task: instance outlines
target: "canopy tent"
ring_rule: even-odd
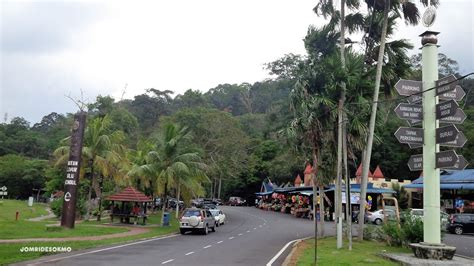
[[[445,190],[474,190],[474,169],[467,169],[463,170],[445,170],[441,176],[440,174],[440,189]],[[412,188],[423,189],[423,177],[419,177],[410,184],[402,186],[405,188]]]
[[[112,201],[133,202],[142,202],[140,203],[146,202],[150,202],[154,201],[152,199],[141,192],[136,190],[132,187],[128,187],[123,190],[122,191],[112,195],[106,197],[106,199]]]

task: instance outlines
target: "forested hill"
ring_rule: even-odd
[[[293,181],[298,174],[302,174],[306,162],[309,158],[301,148],[297,149],[295,143],[289,140],[285,132],[294,116],[290,106],[289,95],[295,84],[295,72],[301,60],[300,56],[288,55],[283,58],[267,65],[267,69],[278,78],[254,83],[232,84],[222,84],[204,93],[189,89],[185,93],[174,96],[172,91],[151,88],[129,100],[118,101],[108,96],[98,96],[95,102],[88,104],[88,124],[98,118],[107,118],[109,122],[104,130],[105,134],[120,132],[123,136],[121,142],[133,155],[146,150],[141,143],[146,140],[155,137],[164,123],[172,122],[188,128],[192,134],[192,141],[188,143],[189,148],[199,153],[206,164],[210,181],[206,186],[207,196],[218,196],[220,184],[222,198],[233,195],[248,196],[259,190],[262,180],[268,178],[274,183],[280,184]],[[56,162],[57,157],[53,156],[53,152],[62,146],[67,145],[67,141],[60,142],[68,136],[73,114],[59,114],[54,112],[42,118],[40,123],[32,125],[23,118],[15,117],[8,123],[0,124],[0,185],[7,185],[11,196],[24,198],[32,194],[33,188],[43,188],[50,192],[62,189],[64,170]],[[384,111],[380,116],[382,120],[377,130],[378,139],[373,148],[372,170],[379,164],[386,177],[412,180],[420,174],[408,171],[407,163],[409,156],[418,152],[409,150],[407,146],[399,144],[393,134],[399,126],[407,126],[404,122],[395,117],[393,110],[396,102],[389,102],[381,107]],[[460,128],[470,140],[474,140],[474,109],[472,105],[474,97],[468,96],[463,109],[469,117]],[[469,141],[458,153],[463,155],[474,165],[474,148],[473,141]],[[352,178],[360,161],[360,154],[356,154],[349,162]],[[142,181],[126,179],[117,184],[133,183],[148,191],[152,189]],[[472,89],[473,80],[465,79],[462,84],[468,90]],[[133,160],[129,159],[128,164],[132,164]],[[113,179],[121,178],[119,174]],[[110,181],[109,188],[114,185]],[[82,183],[87,184],[87,178]]]

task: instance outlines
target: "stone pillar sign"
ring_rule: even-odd
[[[79,112],[74,117],[74,122],[72,128],[69,156],[67,164],[66,176],[64,186],[64,199],[61,218],[61,226],[72,229],[75,224],[75,219],[77,196],[77,188],[79,179],[83,141],[83,137],[85,128],[86,116],[86,112]]]

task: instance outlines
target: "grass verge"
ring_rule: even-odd
[[[318,265],[398,265],[397,263],[383,259],[376,254],[384,252],[403,253],[410,253],[410,249],[395,247],[388,246],[384,243],[371,241],[362,241],[364,242],[353,241],[353,246],[351,251],[348,250],[347,245],[340,249],[336,249],[336,239],[332,237],[318,240],[317,254],[318,258]],[[314,239],[303,241],[299,244],[296,254],[299,255],[296,261],[296,265],[301,266],[314,265]]]

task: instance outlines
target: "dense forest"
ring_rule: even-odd
[[[83,200],[109,194],[124,186],[133,185],[153,196],[168,192],[172,195],[181,194],[186,200],[195,197],[227,198],[231,196],[252,197],[254,192],[259,191],[263,180],[269,179],[275,184],[291,183],[304,169],[306,163],[312,161],[307,136],[317,137],[313,142],[319,144],[322,159],[319,163],[328,182],[334,179],[335,139],[337,132],[337,100],[339,96],[338,83],[343,79],[348,88],[346,109],[348,129],[349,175],[353,178],[357,167],[361,162],[361,152],[366,140],[376,57],[378,32],[373,28],[364,55],[348,46],[346,53],[346,70],[341,70],[337,49],[338,35],[335,29],[329,24],[321,28],[310,27],[304,42],[308,55],[287,54],[272,62],[265,64],[265,68],[274,78],[253,83],[221,84],[204,92],[190,89],[180,95],[162,88],[148,88],[145,93],[130,99],[117,100],[109,96],[98,96],[93,103],[81,103],[88,114],[84,144],[80,191]],[[0,184],[8,187],[9,197],[23,199],[38,192],[45,197],[63,189],[70,131],[73,115],[53,113],[47,115],[38,123],[32,125],[22,117],[16,117],[7,123],[0,124]],[[381,96],[370,170],[379,165],[387,178],[412,179],[419,177],[420,172],[410,172],[406,164],[411,154],[422,153],[399,143],[393,135],[398,127],[407,126],[405,121],[397,118],[393,110],[401,100],[392,88],[400,78],[421,80],[420,54],[410,57],[406,54],[413,47],[404,40],[395,40],[387,44],[387,61],[384,67]],[[474,98],[470,93],[474,85],[474,79],[465,78],[460,82],[467,95],[460,104],[469,118],[459,127],[470,140],[474,139]],[[457,63],[442,53],[439,58],[440,77],[453,74],[460,76]],[[464,155],[472,166],[474,162],[474,144],[469,141],[458,153]],[[319,128],[313,130],[312,125],[315,120]],[[166,171],[156,172],[158,168]]]

